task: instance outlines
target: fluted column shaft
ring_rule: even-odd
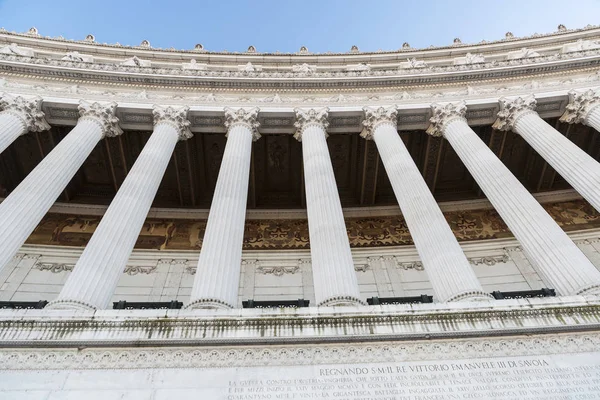
[[[313,123],[304,126],[301,138],[302,146],[306,198],[312,266],[315,294],[317,305],[351,305],[362,304],[348,238],[340,200],[326,140],[327,135],[323,126]]]
[[[398,202],[420,257],[438,300],[443,302],[470,299],[479,300],[491,298],[483,290],[468,261],[435,200],[397,131],[395,126],[389,122],[383,122],[374,127],[373,136]]]
[[[19,117],[11,113],[7,112],[0,112],[0,154],[15,140],[20,136],[27,132],[26,126]]]
[[[600,273],[591,263],[542,207],[468,125],[464,118],[455,118],[446,123],[443,129],[444,136],[452,146],[480,187],[522,246],[531,262],[535,264],[545,281],[562,295],[589,294],[600,293]]]
[[[89,118],[81,118],[73,129],[36,167],[0,205],[0,259],[0,269],[4,268],[19,249],[46,213],[86,159],[103,135],[102,126],[96,121]]]
[[[252,127],[244,123],[235,123],[229,127],[227,141],[210,210],[189,304],[186,308],[231,308],[237,306],[242,253],[242,249],[249,180],[250,165],[253,136]]]
[[[179,137],[179,131],[172,123],[162,121],[156,125],[152,134],[107,210],[56,300],[49,304],[47,308],[76,309],[100,309],[107,308],[141,230]]]
[[[600,164],[575,144],[547,123],[534,111],[526,111],[514,121],[513,130],[519,134],[576,190],[597,210],[600,211]]]
[[[600,131],[600,105],[595,107],[590,111],[590,112],[587,118],[586,123],[588,125],[592,127],[597,131]]]

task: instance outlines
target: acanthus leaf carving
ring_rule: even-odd
[[[249,128],[251,132],[254,141],[258,140],[261,136],[258,130],[260,123],[258,122],[258,118],[259,108],[256,107],[248,109],[241,108],[235,109],[227,107],[224,109],[225,115],[225,119],[224,123],[225,127],[229,130],[233,126],[237,124],[241,124]]]
[[[492,126],[493,129],[504,131],[513,130],[515,125],[519,118],[527,113],[535,112],[537,103],[534,95],[530,95],[526,96],[521,96],[513,99],[503,98],[499,99],[500,109],[497,115],[497,119]]]
[[[191,124],[188,118],[189,107],[186,106],[178,108],[169,106],[165,107],[154,105],[152,112],[155,126],[161,123],[167,123],[173,126],[177,131],[179,135],[179,140],[185,140],[189,139],[193,136],[189,128]]]
[[[303,132],[308,126],[312,126],[316,125],[322,128],[327,136],[326,130],[329,126],[328,117],[329,108],[325,107],[326,108],[316,109],[312,108],[307,110],[298,108],[294,110],[296,115],[296,120],[294,125],[297,130],[295,134],[294,133],[294,138],[301,142]]]
[[[364,107],[363,110],[365,113],[365,118],[362,123],[364,128],[360,135],[367,140],[371,140],[374,132],[375,127],[382,123],[387,123],[392,125],[396,130],[398,115],[398,111],[396,106],[386,108],[382,107],[377,108],[369,107]]]
[[[444,105],[438,104],[431,104],[432,116],[430,119],[430,126],[427,128],[426,133],[435,137],[441,137],[444,133],[445,126],[452,121],[458,119],[466,120],[466,105],[464,101],[456,103],[448,103]]]
[[[41,110],[42,102],[41,97],[37,96],[31,99],[28,99],[21,96],[12,96],[3,92],[0,96],[0,111],[7,112],[16,116],[19,118],[25,127],[25,131],[38,132],[49,129],[50,127],[45,118],[45,113]]]
[[[79,104],[78,109],[80,115],[80,119],[90,119],[95,121],[101,128],[103,137],[115,137],[122,134],[123,132],[119,125],[119,120],[116,116],[117,103],[113,102],[108,104],[103,104],[96,102],[91,103],[83,100],[81,100]]]
[[[570,91],[569,96],[570,100],[563,114],[560,118],[560,121],[572,124],[577,123],[585,123],[591,111],[600,105],[600,88],[586,90],[580,94],[575,91]]]

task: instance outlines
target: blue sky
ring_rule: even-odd
[[[427,47],[431,45],[448,45],[457,36],[467,43],[499,39],[509,30],[518,36],[555,31],[559,22],[571,28],[600,23],[600,0],[434,0],[422,1],[388,0],[258,0],[251,1],[233,0],[160,1],[154,0],[99,0],[87,1],[65,0],[0,0],[0,26],[11,31],[23,32],[32,26],[37,27],[42,35],[56,36],[61,35],[69,39],[82,39],[89,33],[94,34],[99,42],[137,45],[145,38],[155,47],[189,49],[200,42],[209,50],[245,51],[249,45],[255,45],[259,51],[296,52],[303,45],[315,52],[346,52],[355,44],[363,51],[392,50],[400,48],[403,42],[408,42],[414,47]]]

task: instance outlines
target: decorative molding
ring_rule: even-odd
[[[166,107],[162,107],[154,104],[152,111],[155,126],[162,122],[163,123],[168,123],[176,129],[179,135],[179,140],[185,140],[189,139],[193,136],[189,128],[191,124],[187,117],[189,109],[189,107],[187,106],[176,108],[170,106]]]
[[[524,115],[535,112],[537,104],[534,94],[527,96],[523,96],[512,99],[504,98],[499,99],[500,109],[497,115],[497,119],[492,126],[493,129],[504,131],[514,130],[515,125],[519,118]]]
[[[420,261],[414,261],[410,262],[397,262],[396,264],[397,268],[405,270],[409,270],[413,269],[419,271],[424,271],[424,267],[422,262]]]
[[[42,271],[49,271],[53,273],[71,272],[75,266],[75,264],[55,263],[41,262],[37,262],[33,268]]]
[[[468,258],[469,262],[474,265],[484,265],[491,266],[495,265],[499,263],[505,263],[511,260],[510,259],[505,253],[504,255],[494,256],[487,256],[471,258]]]
[[[272,274],[276,276],[282,276],[285,274],[294,274],[299,271],[300,267],[297,265],[292,266],[259,266],[256,270],[264,275]]]
[[[302,139],[302,135],[305,129],[310,126],[317,126],[323,129],[323,130],[327,138],[327,129],[329,125],[328,118],[328,114],[329,108],[325,107],[326,108],[316,109],[312,108],[307,110],[299,109],[295,109],[296,119],[294,126],[297,130],[295,134],[294,133],[294,138],[301,142]]]
[[[569,91],[569,103],[566,107],[564,114],[561,116],[560,121],[565,122],[570,124],[581,123],[587,124],[587,119],[591,111],[600,105],[600,88],[590,89],[581,93],[574,91]]]
[[[357,272],[365,272],[369,270],[370,270],[370,265],[367,263],[363,264],[355,264],[354,266],[354,270]]]
[[[258,127],[260,126],[258,119],[259,108],[255,107],[250,109],[246,109],[242,108],[234,109],[226,107],[224,111],[225,115],[225,119],[224,123],[225,127],[229,130],[233,126],[239,124],[246,126],[249,129],[254,141],[258,140],[261,136],[258,131]]]
[[[21,121],[25,129],[25,134],[29,131],[34,132],[38,132],[49,129],[50,127],[45,118],[45,113],[41,111],[42,101],[41,97],[37,96],[31,99],[27,99],[21,96],[13,96],[7,93],[0,93],[0,111],[12,114],[18,117]]]
[[[119,125],[119,120],[116,116],[117,103],[113,102],[108,104],[103,104],[96,102],[91,103],[83,100],[81,100],[79,104],[78,109],[80,115],[80,119],[89,119],[95,121],[101,128],[103,137],[115,137],[122,134],[123,132]]]
[[[425,132],[435,137],[439,137],[443,136],[445,128],[449,123],[455,120],[460,119],[464,120],[466,124],[466,105],[464,101],[456,103],[448,103],[444,105],[438,104],[431,104],[432,116],[430,119],[430,125]]]
[[[365,114],[365,118],[362,123],[364,128],[360,135],[367,140],[371,140],[373,136],[375,128],[382,123],[386,123],[392,125],[394,129],[397,129],[398,113],[397,106],[393,106],[388,108],[381,107],[377,108],[368,107],[364,107],[363,110]]]
[[[125,273],[131,276],[139,274],[147,274],[145,275],[151,274],[155,272],[157,267],[155,266],[131,266],[129,265],[125,267],[124,272]]]

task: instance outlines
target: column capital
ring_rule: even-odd
[[[39,132],[45,130],[50,129],[50,126],[45,119],[45,115],[43,111],[41,111],[42,100],[39,96],[29,99],[19,96],[13,96],[6,93],[0,93],[0,110],[17,116],[22,122],[25,127],[25,131]]]
[[[297,108],[294,110],[296,115],[296,121],[294,125],[297,129],[296,133],[294,134],[294,138],[301,142],[302,139],[302,135],[305,129],[309,126],[316,125],[323,128],[326,137],[328,136],[326,131],[329,124],[328,119],[328,114],[329,108],[325,107],[320,109],[301,109]]]
[[[397,115],[398,113],[397,106],[392,106],[387,108],[381,107],[377,108],[371,107],[364,107],[363,110],[365,114],[365,118],[362,122],[363,130],[360,135],[367,140],[372,140],[375,128],[380,124],[384,123],[392,125],[394,129],[397,129]]]
[[[243,125],[249,128],[251,132],[254,141],[258,140],[261,136],[258,130],[259,124],[258,119],[259,108],[257,107],[246,109],[242,108],[234,109],[227,107],[224,109],[225,115],[225,119],[224,126],[229,130],[233,126],[238,124]]]
[[[189,139],[193,136],[189,128],[191,124],[187,117],[189,109],[189,107],[187,106],[176,108],[170,106],[164,107],[154,105],[152,110],[155,126],[163,122],[172,125],[177,131],[179,135],[179,140],[185,140]]]
[[[600,88],[592,89],[579,93],[573,90],[569,92],[569,103],[566,107],[564,114],[560,117],[560,121],[572,124],[575,123],[582,123],[586,124],[586,121],[592,109],[600,105]]]
[[[431,125],[427,128],[426,133],[435,137],[439,137],[443,136],[445,127],[451,122],[458,119],[464,120],[466,123],[466,105],[464,101],[463,102],[442,104],[431,104],[432,116],[429,120]]]
[[[530,95],[526,96],[523,96],[511,99],[505,98],[499,98],[500,110],[497,115],[497,118],[491,128],[502,131],[506,131],[513,130],[518,119],[522,116],[528,113],[535,112],[537,103],[534,95]]]
[[[102,137],[115,137],[122,134],[123,132],[119,125],[119,119],[115,116],[117,103],[113,102],[109,103],[100,103],[96,102],[90,103],[81,99],[78,109],[80,115],[80,119],[90,119],[96,122],[101,127],[102,133]]]

